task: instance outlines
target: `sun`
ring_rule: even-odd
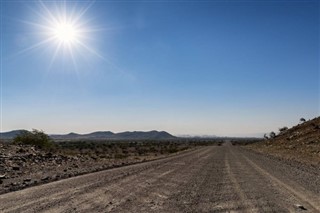
[[[58,23],[54,26],[52,31],[52,35],[57,41],[61,43],[68,44],[75,43],[79,38],[79,33],[76,27],[70,23],[66,22],[61,22],[63,23]]]
[[[51,7],[47,7],[44,2],[40,1],[41,8],[43,12],[39,12],[39,20],[43,23],[38,23],[44,36],[44,40],[55,45],[57,49],[56,52],[63,51],[67,50],[74,53],[76,49],[79,50],[82,48],[86,49],[90,49],[86,41],[91,37],[90,32],[92,32],[91,26],[88,23],[84,16],[90,5],[82,9],[73,8],[67,7],[66,2],[56,5],[56,10]]]
[[[107,61],[103,54],[101,54],[95,46],[97,33],[104,33],[106,29],[96,25],[93,21],[95,19],[91,17],[87,13],[94,3],[94,1],[87,1],[82,4],[76,4],[72,1],[63,0],[54,2],[41,0],[36,0],[36,7],[32,8],[32,12],[35,16],[31,16],[30,20],[21,20],[21,22],[26,24],[34,30],[34,34],[37,41],[26,48],[21,50],[16,54],[23,54],[30,51],[42,48],[48,50],[46,53],[49,53],[49,59],[48,66],[50,70],[55,64],[60,64],[61,61],[68,63],[77,71],[79,63],[83,63],[83,58],[87,59],[93,56],[97,57],[102,60]]]

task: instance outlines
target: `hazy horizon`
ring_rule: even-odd
[[[301,117],[311,119],[320,115],[319,33],[320,23],[320,1],[235,1],[227,2],[217,1],[191,2],[177,1],[133,2],[97,1],[93,3],[81,1],[1,1],[0,27],[1,57],[1,118],[0,133],[17,129],[40,129],[50,134],[63,134],[71,132],[86,133],[97,131],[110,131],[115,132],[160,130],[176,135],[258,136],[271,131],[277,131],[279,127],[296,125]]]

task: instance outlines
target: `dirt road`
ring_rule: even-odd
[[[320,212],[320,168],[311,168],[293,163],[284,162],[229,144],[223,146],[205,147],[165,159],[89,174],[34,187],[19,191],[0,195],[0,212],[169,212],[286,212]]]

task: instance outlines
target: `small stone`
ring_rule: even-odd
[[[41,179],[43,181],[49,180],[49,176],[47,176]]]
[[[303,210],[307,210],[303,205],[297,204],[295,206],[300,209]]]
[[[16,166],[13,166],[12,169],[16,171],[20,170],[20,167]]]
[[[30,182],[31,180],[31,178],[27,178],[22,181],[26,182]]]
[[[17,186],[19,184],[15,182],[13,182],[9,185],[13,186]]]

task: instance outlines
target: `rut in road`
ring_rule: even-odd
[[[6,194],[0,195],[0,212],[170,212],[294,212],[302,211],[295,205],[300,204],[305,208],[305,212],[320,212],[320,173],[319,168],[306,169],[244,149],[227,144],[226,146],[217,146],[205,147],[175,156],[159,160],[85,175]]]

